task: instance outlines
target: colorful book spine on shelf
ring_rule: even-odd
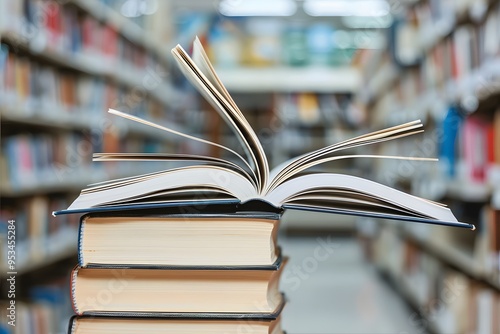
[[[64,70],[15,53],[8,45],[1,43],[0,68],[6,69],[0,72],[0,77],[2,89],[0,93],[0,107],[2,111],[20,117],[21,115],[53,118],[59,115],[58,120],[67,120],[71,123],[95,124],[102,127],[105,118],[102,111],[111,106],[120,106],[137,115],[159,118],[163,116],[162,103],[146,95],[137,99],[135,94],[125,87],[103,77],[87,75]],[[75,119],[70,115],[79,116]]]
[[[156,50],[147,50],[141,43],[137,44],[131,42],[122,34],[118,31],[114,24],[106,20],[102,21],[85,11],[86,6],[81,6],[76,3],[61,2],[40,3],[35,0],[18,1],[23,6],[2,6],[10,24],[1,25],[2,32],[13,39],[13,44],[25,40],[35,40],[39,51],[48,50],[50,55],[56,54],[65,57],[72,57],[76,55],[75,63],[82,62],[93,67],[97,67],[104,71],[108,69],[104,67],[115,66],[122,69],[126,66],[129,70],[142,73],[145,68],[152,68],[156,70],[165,71],[165,64],[160,61]],[[92,8],[96,3],[88,6]]]
[[[469,180],[478,183],[483,183],[485,180],[486,169],[488,161],[487,162],[488,143],[487,141],[488,125],[489,124],[476,117],[471,116],[466,118],[463,127],[461,139],[462,141],[462,157],[465,163],[466,173]]]
[[[37,188],[57,187],[66,183],[74,183],[81,179],[81,183],[74,186],[80,186],[92,182],[93,178],[98,179],[108,176],[122,177],[140,170],[144,172],[153,171],[155,166],[150,164],[125,162],[119,162],[120,169],[116,170],[111,165],[105,166],[97,164],[91,164],[92,157],[90,152],[103,151],[139,151],[153,153],[171,150],[170,144],[162,142],[156,139],[150,139],[139,136],[130,136],[124,140],[111,132],[95,133],[93,137],[86,131],[63,132],[54,134],[44,133],[24,134],[16,135],[3,138],[2,149],[0,156],[0,161],[5,161],[2,165],[6,167],[3,171],[7,181],[2,184],[3,189],[18,190]]]
[[[444,119],[441,126],[442,128],[442,137],[440,143],[440,155],[441,163],[443,164],[445,172],[449,177],[454,177],[456,172],[455,167],[456,167],[457,145],[457,141],[459,130],[463,121],[463,117],[455,106],[450,106]]]

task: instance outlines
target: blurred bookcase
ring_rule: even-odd
[[[168,4],[160,2],[157,13],[138,23],[119,14],[105,1],[62,0],[58,1],[17,0],[0,2],[0,80],[1,153],[0,157],[1,181],[1,220],[0,267],[3,280],[7,272],[6,237],[8,220],[16,220],[16,256],[18,316],[19,321],[14,333],[52,333],[64,331],[71,311],[68,301],[69,288],[67,276],[76,256],[78,217],[52,218],[51,211],[66,208],[82,188],[91,183],[154,171],[155,165],[121,163],[100,165],[91,162],[92,152],[149,152],[182,151],[188,149],[174,137],[162,137],[162,132],[107,116],[106,109],[113,108],[150,119],[177,130],[184,130],[185,118],[179,110],[183,94],[171,86],[169,35],[168,21],[158,17]],[[2,300],[7,297],[2,290]]]
[[[362,73],[363,85],[353,101],[368,115],[370,127],[379,128],[421,118],[425,124],[426,132],[420,139],[411,139],[380,145],[374,152],[383,154],[439,157],[439,163],[402,163],[387,161],[377,161],[373,173],[374,178],[426,198],[448,204],[460,220],[474,223],[478,229],[474,232],[455,230],[432,226],[403,226],[384,221],[366,234],[368,241],[367,254],[422,317],[413,319],[417,327],[437,333],[496,333],[499,327],[500,297],[500,92],[500,1],[457,1],[423,0],[414,1],[399,10],[392,29],[389,47],[383,50],[360,52],[354,61]]]

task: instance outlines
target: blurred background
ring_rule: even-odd
[[[8,222],[15,219],[17,248],[16,269],[17,327],[6,326],[8,309],[2,306],[0,333],[66,333],[67,320],[72,314],[69,298],[69,272],[76,263],[77,217],[51,217],[51,211],[66,208],[84,186],[90,183],[164,169],[162,163],[91,163],[93,152],[167,152],[223,155],[221,151],[108,115],[108,107],[140,116],[171,128],[238,148],[229,130],[175,67],[169,50],[179,43],[188,51],[195,36],[199,36],[220,77],[259,136],[273,166],[291,157],[373,130],[421,118],[425,126],[425,134],[369,147],[352,149],[351,153],[438,157],[440,162],[351,159],[322,166],[324,170],[362,176],[450,206],[459,220],[475,224],[476,231],[344,216],[286,212],[278,241],[291,259],[280,286],[290,300],[283,314],[283,328],[289,333],[500,333],[500,3],[494,0],[166,0],[0,0],[1,225],[0,254],[2,301],[8,303]],[[324,249],[329,256],[317,258],[318,248]]]

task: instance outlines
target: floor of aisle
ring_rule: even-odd
[[[423,333],[421,328],[415,327],[414,313],[398,295],[380,277],[372,266],[364,260],[360,244],[353,238],[331,238],[325,235],[321,237],[280,237],[280,244],[284,254],[290,258],[284,270],[280,285],[288,300],[282,318],[283,327],[288,334],[345,334],[352,333],[360,334],[391,333],[404,334]]]

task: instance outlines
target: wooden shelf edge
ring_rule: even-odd
[[[29,196],[41,194],[64,192],[73,192],[77,193],[91,184],[98,182],[129,177],[152,172],[152,170],[135,170],[128,173],[124,172],[117,175],[110,175],[105,169],[89,168],[84,168],[80,167],[77,172],[62,178],[53,177],[37,178],[38,179],[42,179],[46,182],[26,186],[10,187],[4,184],[0,187],[0,197],[12,197],[10,198]]]
[[[482,268],[478,267],[474,258],[454,248],[443,243],[432,242],[424,240],[408,230],[405,230],[401,235],[406,239],[412,241],[428,254],[436,258],[441,262],[445,263],[454,267],[471,278],[484,283],[495,290],[500,291],[500,284],[494,282],[490,277],[490,273],[485,273]]]
[[[428,330],[433,334],[441,334],[435,322],[428,315],[422,312],[427,308],[419,302],[415,292],[412,289],[405,279],[401,279],[396,276],[390,269],[385,269],[375,266],[380,274],[389,278],[390,283],[404,300],[410,307],[411,309],[415,310],[418,315],[424,319],[426,324],[424,327]]]
[[[482,102],[494,96],[500,96],[500,88],[496,87],[490,88],[485,86],[484,78],[493,76],[500,77],[500,59],[496,58],[486,62],[474,70],[466,76],[456,80],[450,80],[440,89],[435,89],[435,87],[428,89],[418,97],[414,98],[412,102],[402,107],[406,112],[401,117],[388,124],[394,124],[413,120],[417,118],[425,119],[432,107],[436,105],[436,101],[443,104],[454,103],[459,103],[463,97],[477,96],[478,103]],[[366,92],[363,94],[369,97],[361,97],[362,101],[367,104],[373,103],[379,99],[384,89],[379,89],[379,93],[372,95]],[[393,78],[394,73],[386,72],[389,76],[385,88],[389,87],[396,82],[397,75]],[[374,85],[370,83],[368,86]]]
[[[89,110],[84,110],[71,112],[62,110],[56,112],[52,112],[48,109],[41,109],[35,108],[37,111],[30,111],[25,108],[13,108],[0,105],[0,119],[15,123],[67,130],[67,129],[90,130],[100,129],[102,122],[108,115],[103,112],[101,116],[87,116],[95,112]],[[121,119],[115,116],[111,116],[117,120],[113,124],[121,131],[125,133],[130,133],[139,134],[147,137],[158,138],[158,135],[148,126],[131,121]],[[150,121],[183,133],[188,133],[183,125],[166,122],[159,120],[150,119]],[[181,137],[172,135],[170,141],[176,143],[183,141]]]

